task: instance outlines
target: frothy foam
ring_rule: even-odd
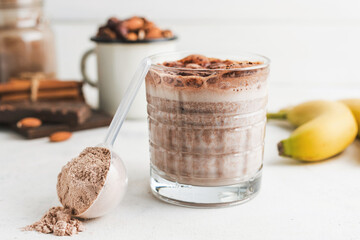
[[[166,70],[154,69],[150,70],[146,77],[147,94],[171,100],[187,101],[208,102],[239,101],[267,97],[267,85],[266,80],[268,73],[268,68],[263,69],[249,70],[245,72],[222,70],[212,71],[206,76],[201,76],[205,72],[196,70],[184,72],[170,72]],[[187,76],[176,75],[177,73],[182,74]]]

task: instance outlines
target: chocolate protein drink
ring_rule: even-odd
[[[268,65],[258,61],[241,61],[223,60],[197,55],[191,55],[179,60],[153,65],[146,77],[146,86],[148,107],[150,144],[150,153],[152,169],[163,178],[177,183],[201,186],[218,186],[235,184],[243,181],[247,181],[259,172],[262,167],[263,149],[266,119],[267,87],[266,79],[269,72]]]

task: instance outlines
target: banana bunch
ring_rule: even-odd
[[[290,157],[300,160],[307,161],[317,161],[329,158],[341,152],[354,141],[358,132],[360,121],[360,99],[350,99],[337,102],[333,101],[322,101],[322,100],[306,102],[296,106],[282,110],[276,113],[267,113],[268,119],[286,119],[292,124],[297,127],[289,138],[279,142],[278,147],[279,155]]]

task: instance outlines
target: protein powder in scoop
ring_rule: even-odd
[[[81,152],[79,156],[73,159],[64,166],[58,176],[57,189],[58,196],[60,201],[64,207],[53,207],[37,222],[24,228],[27,231],[36,231],[47,234],[53,233],[54,235],[61,236],[70,236],[79,232],[83,231],[84,227],[79,219],[73,217],[73,215],[78,215],[86,211],[93,203],[98,196],[105,183],[106,178],[110,167],[111,157],[111,152],[107,148],[97,147],[89,147]]]
[[[58,176],[57,189],[59,200],[65,208],[71,208],[73,215],[79,215],[89,208],[97,197],[105,183],[106,176],[110,167],[111,153],[107,148],[95,147],[88,147],[80,153],[78,157],[69,162],[63,167],[61,172]]]

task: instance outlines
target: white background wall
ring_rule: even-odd
[[[50,17],[57,40],[58,64],[58,70],[60,78],[67,78],[80,79],[79,62],[83,52],[95,45],[88,40],[95,33],[98,26],[111,16],[117,16],[123,18],[133,15],[143,15],[154,21],[161,27],[170,28],[180,37],[179,49],[230,51],[250,51],[260,53],[271,58],[272,62],[271,81],[281,84],[305,84],[321,86],[344,85],[360,85],[359,67],[360,41],[360,0],[254,0],[250,1],[232,0],[215,1],[207,0],[160,0],[146,1],[134,0],[130,1],[118,0],[47,0],[45,4],[46,13]],[[95,59],[91,59],[92,75],[95,75]]]

